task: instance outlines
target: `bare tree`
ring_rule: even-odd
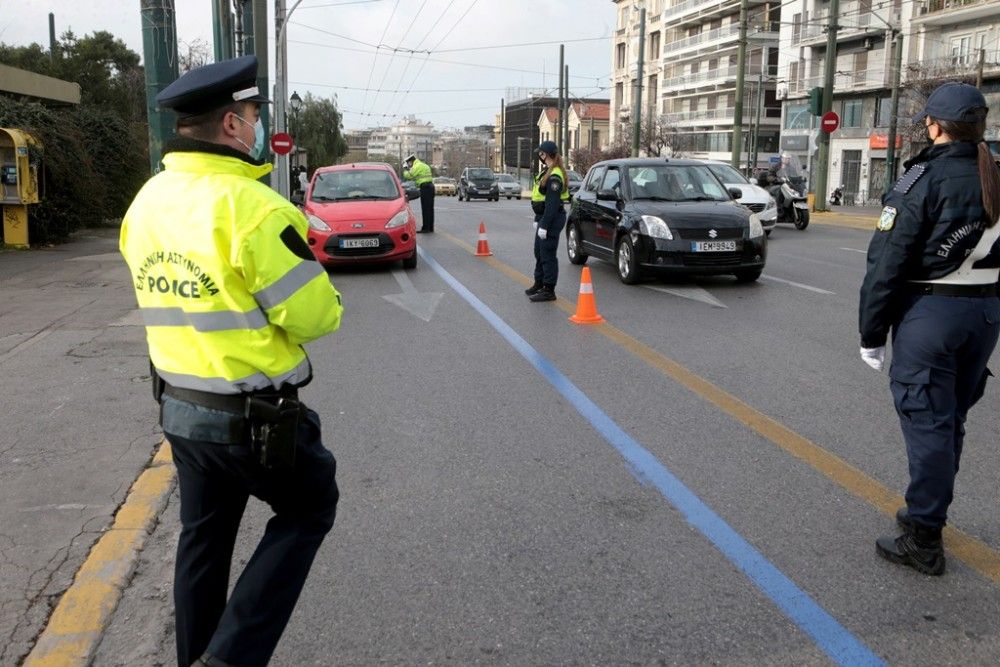
[[[207,41],[201,38],[197,38],[189,42],[182,40],[178,40],[178,64],[181,75],[191,70],[205,65],[209,63],[211,59],[211,48]]]

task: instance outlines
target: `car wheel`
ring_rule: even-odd
[[[458,201],[463,201],[463,196],[460,190],[457,194]]]
[[[770,238],[772,230],[765,230],[765,235]]]
[[[630,285],[638,283],[641,278],[640,271],[633,243],[628,235],[624,235],[619,242],[616,255],[617,261],[618,273],[622,282]]]
[[[582,251],[578,226],[574,223],[570,223],[567,227],[567,246],[566,246],[568,258],[571,264],[577,265],[581,265],[585,264],[589,256]]]
[[[521,197],[520,195],[515,198],[520,201],[522,199],[522,195]]]
[[[758,268],[754,269],[750,269],[734,272],[737,282],[744,283],[750,283],[758,280],[762,274],[762,268]]]
[[[805,230],[809,223],[809,210],[804,211],[799,211],[794,223],[796,229],[801,230]]]
[[[415,249],[413,253],[410,257],[402,259],[402,265],[404,269],[414,269],[417,267],[418,259],[418,254]]]

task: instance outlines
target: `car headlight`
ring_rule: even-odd
[[[405,225],[408,220],[408,214],[406,210],[402,210],[390,219],[385,226],[386,229],[393,229]]]
[[[769,210],[775,208],[776,208],[777,205],[775,200],[774,197],[769,197],[766,206],[765,210]]]
[[[673,235],[665,221],[658,217],[654,216],[642,215],[640,223],[640,229],[641,233],[654,238],[659,238],[669,240],[673,240]]]
[[[758,214],[754,213],[750,215],[749,222],[749,237],[751,239],[760,237],[764,235],[764,230],[759,218]]]
[[[310,228],[314,230],[324,232],[328,232],[332,229],[321,219],[314,215],[311,214],[307,216],[307,220]]]

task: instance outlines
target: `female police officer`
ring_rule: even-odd
[[[930,575],[941,575],[946,567],[941,538],[962,449],[967,411],[982,396],[988,371],[986,365],[1000,334],[1000,301],[997,297],[997,282],[1000,275],[1000,224],[1000,174],[983,139],[987,106],[981,91],[967,84],[947,83],[934,90],[917,120],[924,123],[931,145],[906,164],[907,172],[884,198],[884,206],[868,251],[867,271],[860,293],[861,354],[866,363],[881,371],[888,330],[893,329],[893,356],[889,374],[909,460],[910,483],[905,496],[907,506],[896,513],[903,535],[877,539],[878,555]]]
[[[557,252],[559,236],[566,223],[566,215],[563,205],[569,197],[562,161],[557,145],[551,141],[543,141],[537,149],[538,157],[546,168],[536,178],[532,195],[532,207],[535,214],[535,225],[534,254],[536,261],[534,273],[534,284],[525,291],[532,302],[551,301],[557,299],[554,291],[558,276]]]

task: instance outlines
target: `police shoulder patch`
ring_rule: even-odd
[[[897,192],[904,194],[908,193],[915,183],[924,175],[926,168],[926,164],[921,163],[915,165],[910,169],[898,180],[893,189]]]
[[[549,187],[551,191],[557,192],[561,190],[562,186],[562,182],[556,177],[554,178],[550,178],[550,183]]]
[[[897,212],[897,208],[890,206],[885,206],[881,213],[876,227],[878,231],[887,232],[893,229]]]

